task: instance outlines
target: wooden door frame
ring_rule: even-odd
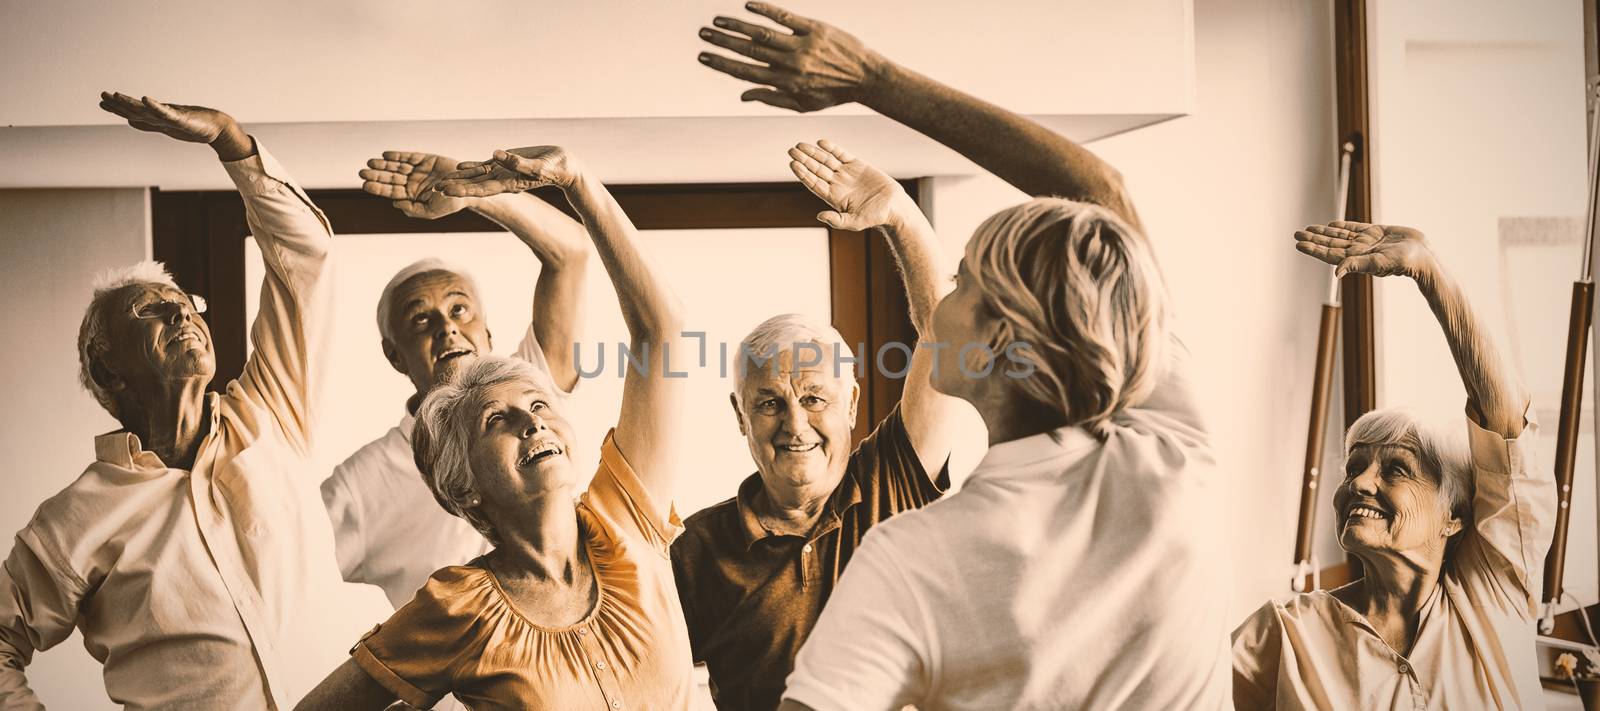
[[[903,285],[885,240],[863,232],[833,229],[817,221],[815,215],[828,207],[797,183],[740,183],[736,184],[652,184],[607,186],[639,229],[827,228],[833,323],[861,359],[857,369],[862,396],[852,437],[858,441],[891,411],[900,398],[904,378],[891,378],[883,371],[902,372],[907,364],[899,349],[883,349],[887,343],[916,344]],[[245,239],[249,234],[242,200],[234,191],[167,191],[151,190],[152,256],[165,263],[181,287],[205,297],[211,306],[208,315],[216,349],[217,373],[211,387],[218,388],[241,373],[246,353]],[[432,221],[407,218],[382,199],[351,189],[307,190],[313,202],[326,214],[337,235],[504,231],[499,225],[468,210]],[[542,189],[534,193],[568,214],[574,213],[558,189]],[[901,181],[914,200],[920,194],[918,181]],[[877,367],[875,354],[886,352],[884,370]]]

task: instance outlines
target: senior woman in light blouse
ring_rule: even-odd
[[[1439,321],[1467,392],[1464,439],[1402,410],[1379,410],[1361,417],[1346,433],[1346,477],[1333,496],[1340,544],[1362,563],[1363,578],[1335,590],[1310,592],[1264,605],[1234,631],[1234,696],[1238,709],[1288,709],[1535,708],[1543,706],[1535,658],[1535,627],[1543,561],[1552,537],[1556,502],[1554,478],[1534,465],[1532,451],[1537,427],[1526,418],[1530,401],[1507,369],[1457,283],[1443,270],[1421,233],[1411,228],[1337,222],[1295,233],[1297,249],[1348,272],[1412,278]]]
[[[636,249],[634,227],[602,185],[556,147],[497,152],[491,162],[466,164],[442,187],[449,195],[486,195],[552,184],[561,187],[586,226],[615,288],[634,352],[646,358],[646,369],[627,368],[618,423],[603,444],[597,473],[574,506],[581,475],[568,454],[576,439],[548,375],[520,360],[488,357],[466,366],[429,394],[419,408],[414,444],[417,464],[441,506],[476,526],[494,545],[490,552],[465,565],[438,570],[410,602],[356,644],[349,659],[303,701],[300,708],[379,709],[397,699],[426,708],[449,692],[470,708],[616,709],[688,707],[692,686],[691,655],[667,549],[682,528],[670,504],[677,444],[687,423],[678,413],[685,379],[667,376],[669,352],[690,353],[681,343],[680,307],[672,292]]]

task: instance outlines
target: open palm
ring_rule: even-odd
[[[447,174],[454,171],[457,163],[454,159],[429,153],[385,151],[381,157],[369,160],[366,168],[359,171],[365,192],[392,200],[395,207],[409,216],[422,219],[434,219],[454,213],[466,207],[468,201],[447,195],[435,189]]]
[[[865,230],[888,224],[895,218],[898,200],[904,195],[903,189],[889,176],[828,141],[823,140],[814,145],[802,143],[789,150],[791,170],[806,187],[835,210],[819,213],[818,219],[836,229]]]
[[[489,161],[461,162],[456,169],[446,174],[439,189],[450,196],[479,197],[511,192],[520,192],[543,186],[552,185],[565,189],[573,184],[580,170],[575,160],[568,156],[563,148],[556,146],[534,146],[507,150],[496,150]]]
[[[1323,226],[1311,226],[1295,233],[1296,250],[1336,266],[1338,276],[1353,273],[1381,276],[1402,275],[1416,277],[1429,255],[1429,249],[1422,232],[1409,227],[1376,225],[1364,223],[1339,221]]]
[[[149,97],[138,99],[119,93],[102,91],[99,107],[127,120],[130,126],[138,130],[161,133],[182,141],[198,143],[210,143],[218,138],[233,121],[227,114],[207,107],[163,103]]]

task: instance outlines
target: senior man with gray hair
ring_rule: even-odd
[[[409,378],[415,390],[398,425],[346,458],[322,484],[323,499],[334,525],[339,564],[346,581],[380,586],[396,609],[407,603],[435,570],[468,561],[490,550],[489,542],[463,519],[446,513],[435,502],[414,462],[411,438],[416,408],[433,386],[464,365],[492,351],[491,337],[476,282],[463,270],[440,259],[422,259],[398,271],[380,295],[376,315],[383,353],[394,369]],[[388,151],[360,171],[366,192],[392,200],[395,207],[412,218],[437,219],[468,208],[507,228],[532,251],[542,265],[535,285],[532,321],[514,354],[551,377],[554,392],[565,397],[579,379],[573,365],[573,343],[579,328],[589,240],[582,224],[530,193],[506,193],[485,197],[451,197],[435,189],[444,175],[456,169],[457,160],[428,153]]]
[[[760,324],[742,341],[731,405],[758,471],[743,481],[734,497],[692,515],[671,553],[695,661],[708,665],[715,703],[723,709],[769,709],[777,707],[796,654],[811,632],[832,589],[868,530],[888,518],[938,499],[947,483],[953,409],[961,402],[934,391],[929,382],[936,351],[931,326],[933,307],[949,288],[949,270],[926,217],[894,180],[860,162],[841,165],[838,149],[823,140],[820,147],[802,143],[790,151],[791,167],[807,186],[839,210],[821,213],[820,220],[840,229],[866,229],[881,224],[903,273],[913,323],[920,337],[907,373],[901,402],[852,450],[851,438],[860,392],[852,366],[855,356],[839,332],[825,322],[796,314],[778,315]],[[837,167],[833,185],[818,184],[801,165],[825,162]],[[877,360],[864,352],[863,364]]]
[[[103,664],[105,688],[112,701],[132,709],[289,708],[315,681],[313,673],[338,651],[314,638],[325,631],[316,620],[338,586],[329,525],[316,498],[314,482],[301,479],[312,445],[321,373],[317,367],[331,322],[330,229],[324,217],[275,160],[226,113],[103,92],[100,105],[138,128],[213,147],[243,199],[250,230],[258,242],[267,271],[251,336],[254,347],[240,377],[209,393],[216,361],[202,299],[185,293],[158,263],[108,273],[97,283],[78,336],[82,382],[122,427],[94,440],[96,460],[69,486],[43,503],[19,534],[0,574],[0,709],[41,708],[24,673],[35,652],[59,644],[78,628],[91,655]]]

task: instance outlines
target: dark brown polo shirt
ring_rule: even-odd
[[[777,708],[797,652],[810,634],[831,591],[866,532],[879,522],[937,499],[948,484],[948,465],[931,481],[913,449],[898,407],[852,452],[845,474],[809,537],[772,534],[760,524],[750,506],[763,484],[758,472],[745,479],[735,497],[697,512],[685,522],[686,531],[672,544],[671,556],[695,661],[707,663],[715,705],[723,711],[764,711]]]

